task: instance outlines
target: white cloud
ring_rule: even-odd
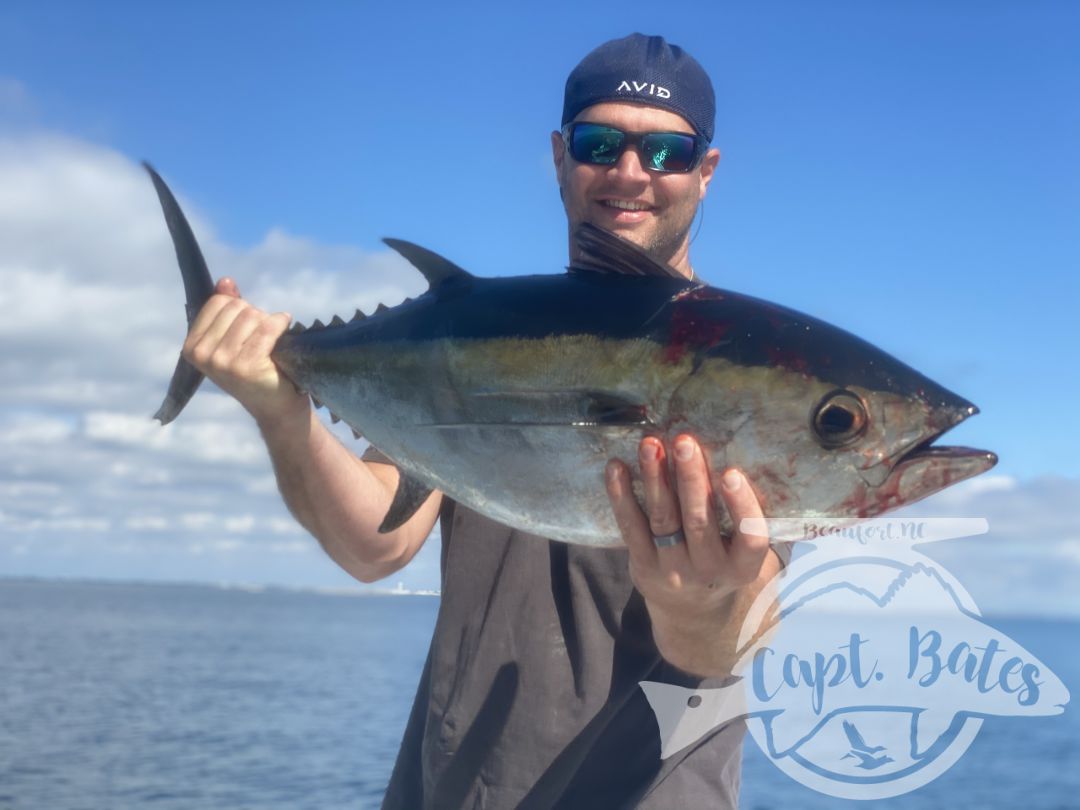
[[[184,513],[179,516],[180,525],[184,528],[193,531],[199,532],[211,528],[216,522],[215,515],[207,512],[197,512],[195,513]]]
[[[277,496],[272,469],[252,420],[235,402],[206,384],[176,423],[164,429],[149,418],[161,401],[184,333],[182,286],[155,194],[140,166],[117,153],[61,136],[29,135],[0,138],[0,346],[0,536],[0,573],[128,578],[221,580],[333,586],[350,584],[297,525]],[[925,552],[942,559],[988,612],[1080,613],[1080,538],[1080,482],[1063,479],[1018,480],[988,475],[953,488],[909,510],[909,514],[986,517],[992,529],[988,536],[932,544]],[[181,180],[176,186],[214,274],[236,277],[246,297],[269,310],[287,310],[304,322],[396,302],[423,289],[420,275],[392,252],[369,254],[350,247],[322,245],[275,229],[250,249],[223,244],[195,206],[185,203]],[[433,542],[400,576],[408,587],[436,587],[438,579],[438,542]],[[0,104],[22,91],[0,81]],[[360,451],[340,425],[335,432]]]
[[[164,531],[170,528],[170,522],[167,518],[160,516],[131,516],[125,522],[125,527],[134,531]]]
[[[250,514],[238,515],[240,516],[226,517],[223,522],[225,531],[232,533],[245,534],[252,532],[256,527],[256,520],[254,516]]]
[[[50,417],[46,415],[25,412],[8,414],[0,423],[0,444],[53,444],[67,440],[75,433],[75,426],[65,419]]]
[[[294,520],[287,518],[272,517],[267,520],[267,529],[274,534],[302,534],[303,530]]]
[[[991,474],[974,478],[950,488],[935,496],[931,503],[938,508],[967,503],[977,496],[987,493],[1012,491],[1019,485],[1015,478],[1004,475],[995,475]]]
[[[266,455],[262,441],[253,425],[238,408],[220,421],[211,421],[205,417],[201,420],[194,414],[184,420],[164,427],[142,414],[91,411],[85,415],[84,435],[92,441],[150,449],[196,460],[249,464],[257,463]]]
[[[140,165],[113,151],[52,133],[0,134],[0,345],[0,458],[0,573],[81,575],[144,578],[228,579],[336,586],[348,582],[288,514],[277,493],[266,451],[251,418],[238,404],[206,383],[177,422],[164,428],[150,418],[164,395],[184,335],[183,291],[175,257],[153,188]],[[180,180],[176,190],[214,274],[236,277],[246,297],[269,310],[286,310],[306,321],[397,302],[424,289],[422,277],[393,252],[367,253],[352,247],[324,245],[274,229],[250,249],[224,244],[195,206],[185,202]],[[0,120],[11,124],[11,110],[28,110],[29,98],[20,83],[0,77]],[[420,567],[424,587],[433,585],[435,566]]]
[[[1058,543],[1054,549],[1054,553],[1058,556],[1064,559],[1074,566],[1080,568],[1080,539],[1069,539]]]
[[[989,525],[989,534],[918,546],[919,550],[945,565],[973,595],[984,614],[1051,614],[1080,616],[1080,592],[1075,588],[1080,576],[1080,481],[1053,476],[1020,481],[1002,475],[971,480],[896,513],[904,516],[985,518]]]

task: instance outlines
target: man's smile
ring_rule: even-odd
[[[603,205],[629,211],[642,211],[649,210],[653,207],[646,203],[638,201],[615,199],[604,199],[600,201]]]
[[[602,210],[602,216],[613,225],[630,225],[642,222],[655,215],[655,206],[643,201],[614,198],[603,198],[595,201]]]

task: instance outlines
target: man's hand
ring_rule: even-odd
[[[437,519],[441,496],[434,493],[412,518],[395,532],[381,533],[377,530],[392,501],[400,476],[391,464],[366,464],[343,445],[314,414],[307,396],[299,394],[291,381],[282,376],[270,356],[277,341],[290,324],[290,315],[283,313],[268,314],[243,301],[233,280],[222,278],[193,323],[183,349],[183,356],[244,406],[256,418],[268,448],[281,494],[292,513],[343,569],[363,582],[371,582],[395,572],[409,561],[424,542]]]
[[[617,523],[630,554],[630,575],[646,601],[653,624],[654,638],[663,657],[680,668],[703,675],[728,675],[735,662],[737,641],[744,616],[757,593],[780,570],[779,558],[771,552],[768,537],[744,534],[738,529],[743,518],[763,518],[757,498],[742,473],[732,468],[712,479],[700,446],[691,436],[679,435],[673,443],[675,486],[670,482],[665,448],[660,440],[649,436],[640,443],[639,458],[647,514],[642,512],[632,492],[630,472],[622,462],[610,461],[607,472],[607,488]],[[732,538],[723,537],[719,527],[715,494],[718,490],[735,529]],[[686,541],[658,548],[653,538],[682,530]]]
[[[288,328],[291,318],[287,313],[267,314],[242,299],[234,281],[223,277],[217,283],[214,294],[202,308],[191,327],[183,348],[183,355],[189,362],[242,404],[256,419],[263,428],[279,423],[295,422],[306,426],[309,408],[307,398],[299,394],[291,383],[281,375],[269,355],[281,334]]]

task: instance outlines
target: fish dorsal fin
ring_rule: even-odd
[[[454,280],[470,280],[474,277],[465,270],[456,265],[445,258],[429,250],[408,241],[384,237],[383,242],[400,254],[422,273],[427,280],[431,289],[435,288],[446,282]]]
[[[639,276],[656,276],[686,280],[685,276],[670,265],[658,261],[637,245],[586,222],[579,225],[573,233],[579,256],[569,268],[571,272],[582,271],[612,273]]]

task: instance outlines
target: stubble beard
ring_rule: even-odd
[[[639,244],[652,258],[664,263],[673,264],[676,256],[687,242],[693,217],[690,222],[678,229],[668,230],[661,228]]]
[[[640,247],[652,258],[662,263],[674,265],[677,256],[688,243],[690,231],[699,207],[696,205],[691,209],[689,217],[685,222],[675,223],[657,223],[658,227],[649,234],[640,234],[632,231],[615,233]]]
[[[650,234],[644,236],[633,231],[610,231],[615,235],[636,245],[646,252],[651,258],[665,264],[673,264],[676,256],[688,241],[690,230],[696,217],[700,203],[692,207],[689,218],[684,224],[667,227],[662,223]],[[597,223],[591,221],[586,215],[575,222],[566,203],[565,191],[560,183],[558,190],[566,214],[571,238],[574,229],[582,222],[588,222],[596,227],[608,230]]]

